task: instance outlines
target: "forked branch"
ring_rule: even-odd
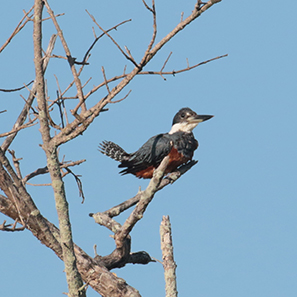
[[[106,34],[104,33],[103,33],[97,37],[96,36],[94,41],[86,52],[82,61],[83,62],[76,62],[78,65],[78,63],[81,64],[86,64],[87,57],[88,57],[90,52],[95,45],[99,40],[100,39]],[[131,21],[133,19],[129,19],[124,21],[118,24],[107,30],[105,31],[108,32],[109,32],[113,30],[117,30],[118,27],[126,23]]]
[[[24,12],[24,16],[23,17],[11,35],[7,40],[1,47],[0,50],[0,54],[4,49],[11,41],[16,35],[16,34],[20,32],[28,22],[29,20],[30,22],[30,17],[27,16],[32,12],[32,11],[34,7],[33,5],[28,12]]]
[[[92,15],[86,10],[89,15],[93,21],[104,34],[107,35],[120,51],[125,57],[127,59],[133,63],[135,65],[133,66],[139,67],[139,66],[136,62],[132,56],[133,55],[127,55],[120,46],[108,32],[108,31],[105,30],[98,24],[93,15]]]
[[[6,151],[12,142],[15,138],[18,132],[19,127],[22,127],[27,118],[30,109],[34,101],[37,87],[37,82],[34,82],[34,83],[31,90],[25,105],[24,106],[13,127],[11,131],[15,131],[12,134],[8,135],[8,136],[3,143],[1,147],[4,152]],[[49,42],[43,61],[43,73],[45,73],[50,58],[49,58],[54,48],[54,47],[56,40],[57,35],[52,35]]]
[[[121,247],[124,240],[128,235],[131,231],[135,225],[142,217],[148,205],[153,198],[160,184],[163,177],[169,161],[169,156],[166,156],[158,167],[154,172],[153,176],[146,190],[143,192],[139,201],[135,208],[127,219],[124,223],[120,231],[115,234],[115,241],[117,247]]]
[[[47,8],[49,13],[55,25],[67,56],[70,57],[70,52],[57,21],[46,0],[35,0],[34,11],[33,41],[34,47],[34,62],[37,86],[37,101],[39,112],[40,130],[43,144],[42,147],[45,153],[47,160],[47,165],[51,178],[59,224],[61,244],[63,255],[63,261],[65,265],[66,278],[68,285],[69,295],[73,297],[86,297],[85,290],[79,291],[79,290],[83,285],[82,277],[77,268],[69,214],[68,201],[67,203],[65,189],[60,170],[57,148],[51,144],[51,138],[48,113],[48,106],[45,94],[45,80],[43,71],[42,42],[42,17],[43,3]],[[75,79],[79,98],[81,100],[83,99],[83,95],[81,91],[81,85],[74,65],[71,65],[72,72]]]
[[[17,218],[13,224],[6,224],[6,220],[1,224],[0,225],[0,229],[1,231],[16,232],[25,230],[25,225],[24,225],[21,227],[16,227],[18,222],[20,221]]]
[[[64,50],[69,62],[74,79],[77,90],[78,97],[81,103],[81,105],[82,111],[86,111],[86,106],[84,102],[84,96],[83,94],[81,82],[78,76],[74,63],[75,60],[72,56],[69,48],[65,39],[63,35],[63,33],[57,21],[55,16],[48,3],[47,0],[43,0],[43,1],[52,20],[55,26],[59,37],[63,46]]]
[[[35,171],[25,176],[22,181],[23,181],[24,185],[26,183],[31,179],[39,175],[42,175],[48,173],[49,171],[47,166],[44,166],[46,167],[36,169]],[[82,159],[84,160],[80,160],[71,162],[66,162],[60,163],[60,168],[66,168],[74,166],[79,165],[82,163],[86,161],[86,159]]]
[[[193,160],[178,168],[177,171],[171,173],[164,178],[162,180],[157,188],[156,192],[160,190],[166,186],[170,184],[172,184],[184,174],[194,166],[198,161]],[[141,198],[143,192],[139,191],[135,196],[112,208],[102,213],[108,216],[108,217],[112,218],[119,215],[123,212],[137,204]],[[93,215],[92,213],[91,216]]]
[[[90,214],[95,220],[98,223],[105,226],[115,233],[114,238],[115,238],[116,248],[110,255],[103,257],[96,256],[96,259],[102,264],[109,269],[124,267],[128,263],[148,264],[150,262],[155,262],[151,258],[148,253],[144,252],[131,253],[131,238],[129,234],[135,225],[142,217],[148,205],[152,200],[160,184],[169,161],[169,157],[167,155],[163,160],[159,166],[154,172],[153,176],[146,190],[141,193],[141,198],[135,208],[122,226],[110,217],[104,213]]]
[[[153,32],[151,40],[146,51],[145,56],[147,56],[150,51],[151,50],[156,38],[157,32],[157,26],[156,15],[155,2],[156,1],[152,0],[152,7],[150,8],[145,1],[146,0],[142,0],[146,8],[152,13],[153,17]]]

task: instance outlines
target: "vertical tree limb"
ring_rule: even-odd
[[[165,280],[166,297],[177,297],[176,272],[175,274],[176,266],[176,265],[174,261],[173,250],[171,230],[171,226],[169,218],[169,216],[163,216],[163,218],[160,226],[161,246],[163,263]]]
[[[39,111],[40,130],[42,137],[43,144],[42,147],[44,149],[47,159],[47,166],[51,177],[59,223],[60,231],[61,243],[63,254],[63,260],[65,265],[65,269],[69,292],[69,296],[74,297],[85,296],[85,290],[79,290],[83,285],[82,278],[77,269],[76,260],[69,216],[69,212],[64,185],[61,175],[57,151],[56,147],[50,144],[51,139],[48,115],[48,108],[45,93],[44,72],[43,68],[42,45],[42,20],[43,0],[35,0],[34,11],[34,28],[33,32],[34,50],[34,60],[36,76],[37,89],[37,100]]]

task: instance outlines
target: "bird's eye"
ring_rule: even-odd
[[[182,112],[181,117],[184,118],[185,116],[184,112],[183,114]]]

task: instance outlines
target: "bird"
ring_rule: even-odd
[[[123,148],[111,141],[104,141],[99,144],[99,151],[105,155],[121,163],[117,166],[124,169],[118,173],[123,175],[128,174],[132,174],[139,178],[147,179],[152,178],[154,170],[158,167],[163,159],[169,154],[169,161],[165,173],[166,174],[173,172],[180,166],[192,160],[194,152],[198,147],[198,142],[195,138],[192,132],[195,127],[202,122],[211,119],[214,115],[199,115],[188,107],[186,107],[179,110],[174,116],[171,129],[168,133],[163,133],[152,137],[146,142],[136,151],[132,153],[127,153]]]

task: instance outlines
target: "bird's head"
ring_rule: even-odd
[[[193,111],[189,108],[182,108],[182,109],[178,111],[176,115],[174,117],[172,127],[169,133],[170,134],[176,133],[177,132],[181,132],[190,133],[199,123],[207,120],[213,117],[213,115],[198,115]]]

